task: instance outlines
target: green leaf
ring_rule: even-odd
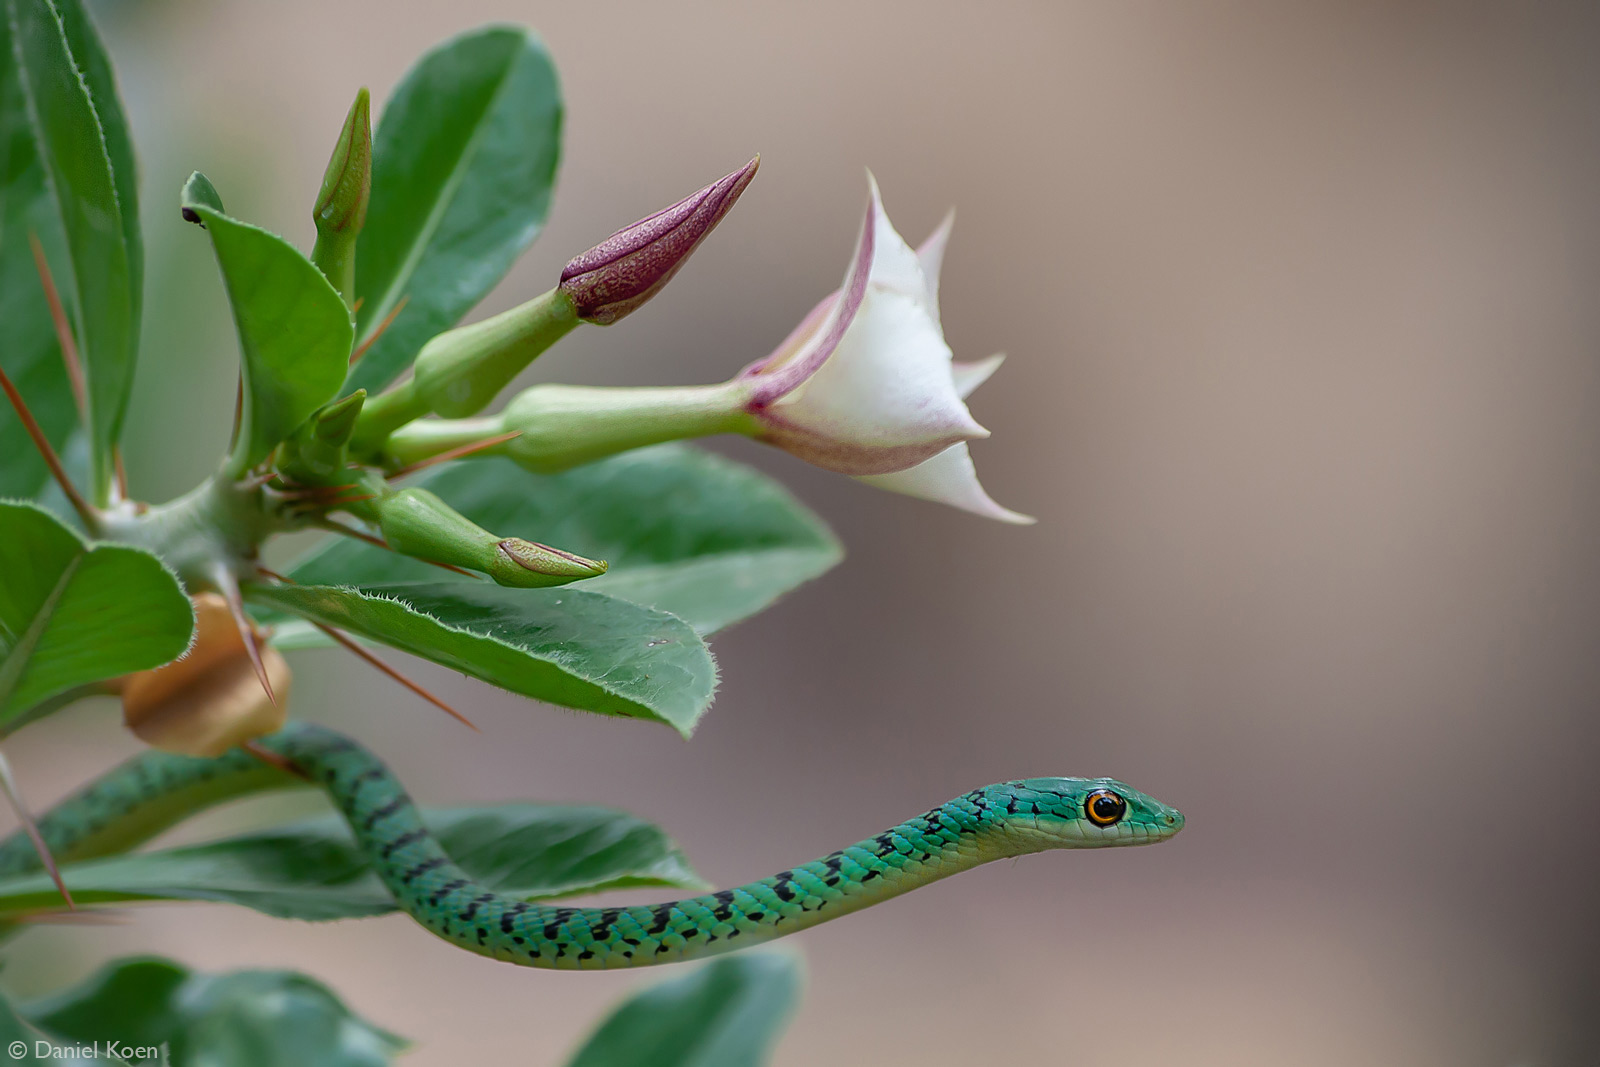
[[[24,170],[0,188],[0,324],[6,340],[0,346],[0,365],[15,384],[49,441],[61,452],[79,419],[29,242],[29,234],[37,234],[45,245],[59,244],[59,226],[38,165],[23,162]],[[0,399],[0,496],[20,498],[37,497],[51,481],[48,470],[11,405]],[[0,68],[0,122],[4,121],[6,83],[14,72]],[[18,145],[31,152],[31,142]]]
[[[245,835],[146,853],[124,854],[63,865],[62,874],[79,905],[151,900],[207,900],[241,905],[272,916],[315,921],[379,915],[397,910],[393,897],[372,872],[341,817],[327,815]],[[520,804],[426,810],[423,816],[446,850],[470,875],[498,891],[521,899],[536,900],[620,888],[659,886],[696,890],[705,888],[674,843],[660,828],[629,815],[604,808]],[[60,908],[60,898],[43,872],[0,881],[0,914]]]
[[[244,413],[239,438],[227,468],[235,477],[264,460],[274,447],[339,392],[351,349],[353,328],[341,296],[309,259],[282,238],[226,215],[211,182],[196,172],[185,185],[182,196],[185,218],[202,223],[210,235],[234,314],[240,341],[245,392]]]
[[[108,963],[78,987],[19,1007],[24,1018],[68,1045],[94,1045],[132,1063],[167,1062],[140,1050],[168,1046],[173,1064],[239,1067],[385,1067],[409,1042],[356,1016],[321,982],[293,971],[249,970],[213,975],[193,971],[170,960],[137,956]]]
[[[100,123],[121,217],[124,244],[127,250],[133,315],[132,334],[136,350],[142,310],[144,251],[140,225],[137,163],[129,125],[122,106],[114,72],[108,55],[82,0],[51,0],[61,20],[71,53],[79,68]]]
[[[758,1067],[769,1060],[776,1039],[794,1011],[802,984],[798,960],[779,953],[747,953],[715,959],[686,977],[660,982],[634,995],[617,1008],[569,1062],[567,1067]]]
[[[404,300],[404,308],[351,372],[350,386],[377,392],[405,368],[428,339],[453,325],[501,279],[520,252],[538,236],[547,214],[560,153],[562,102],[555,71],[543,44],[526,29],[494,25],[458,36],[427,53],[405,76],[384,109],[374,140],[371,201],[356,256],[356,294],[361,300],[358,335],[365,343]]]
[[[132,671],[158,667],[184,652],[193,631],[193,610],[176,577],[151,553],[125,545],[87,544],[46,511],[31,504],[0,502],[0,734],[40,702],[71,689]]]
[[[829,569],[842,558],[842,548],[823,522],[776,482],[753,469],[688,446],[669,444],[631,452],[554,475],[532,475],[503,458],[466,461],[441,467],[410,484],[429,489],[481,527],[550,544],[609,562],[610,571],[582,586],[679,615],[704,635],[757,613],[787,591]],[[327,540],[291,570],[290,577],[304,584],[367,584],[440,581],[438,569],[349,539]]]
[[[40,1033],[26,1024],[18,1015],[14,1007],[4,996],[0,996],[0,1048],[5,1048],[9,1059],[0,1062],[23,1067],[41,1067],[48,1064],[52,1067],[88,1067],[89,1061],[71,1056],[47,1040],[42,1039]]]
[[[716,683],[716,666],[701,637],[686,623],[672,615],[609,596],[572,588],[514,589],[482,583],[439,583],[355,588],[305,585],[249,586],[245,593],[251,602],[372,639],[466,673],[512,692],[575,709],[665,722],[687,737],[711,700]]]
[[[129,245],[129,233],[137,234],[136,223],[125,222],[118,186],[131,186],[133,175],[118,180],[108,148],[108,136],[92,95],[95,87],[81,74],[63,22],[51,0],[6,0],[9,40],[28,107],[36,148],[64,235],[70,270],[57,283],[72,285],[79,348],[87,381],[93,498],[103,503],[108,497],[112,474],[112,449],[119,438],[132,381],[137,344],[139,294],[136,290],[142,268],[142,253]],[[78,41],[87,48],[93,32]],[[78,22],[75,29],[85,31],[88,23]]]

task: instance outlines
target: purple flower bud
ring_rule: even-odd
[[[563,270],[559,288],[571,297],[581,320],[602,325],[613,323],[642,305],[664,286],[735,203],[753,177],[759,165],[759,154],[747,165],[665,209],[615,233],[593,249],[572,259]]]

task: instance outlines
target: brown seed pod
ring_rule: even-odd
[[[219,755],[235,745],[282,728],[292,673],[283,657],[256,634],[262,663],[278,702],[270,700],[254,670],[249,653],[222,596],[203,592],[193,597],[196,614],[196,640],[187,655],[158,669],[131,674],[124,680],[122,694],[125,724],[145,742],[160,749],[186,755],[209,757]]]

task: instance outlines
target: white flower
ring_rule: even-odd
[[[745,388],[744,409],[758,424],[756,436],[816,465],[857,477],[867,484],[950,505],[1003,521],[1025,523],[1033,520],[994,503],[978,482],[965,442],[989,436],[969,413],[963,398],[998,368],[1001,356],[973,364],[956,363],[942,333],[938,306],[938,277],[951,222],[949,217],[919,250],[913,251],[891,224],[883,210],[877,184],[869,175],[872,199],[842,288],[819,303],[774,353],[746,369],[737,380]]]

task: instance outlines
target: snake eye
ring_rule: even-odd
[[[1092,793],[1085,799],[1084,808],[1087,819],[1097,826],[1108,827],[1120,821],[1126,813],[1127,804],[1124,798],[1111,790],[1101,789]]]

